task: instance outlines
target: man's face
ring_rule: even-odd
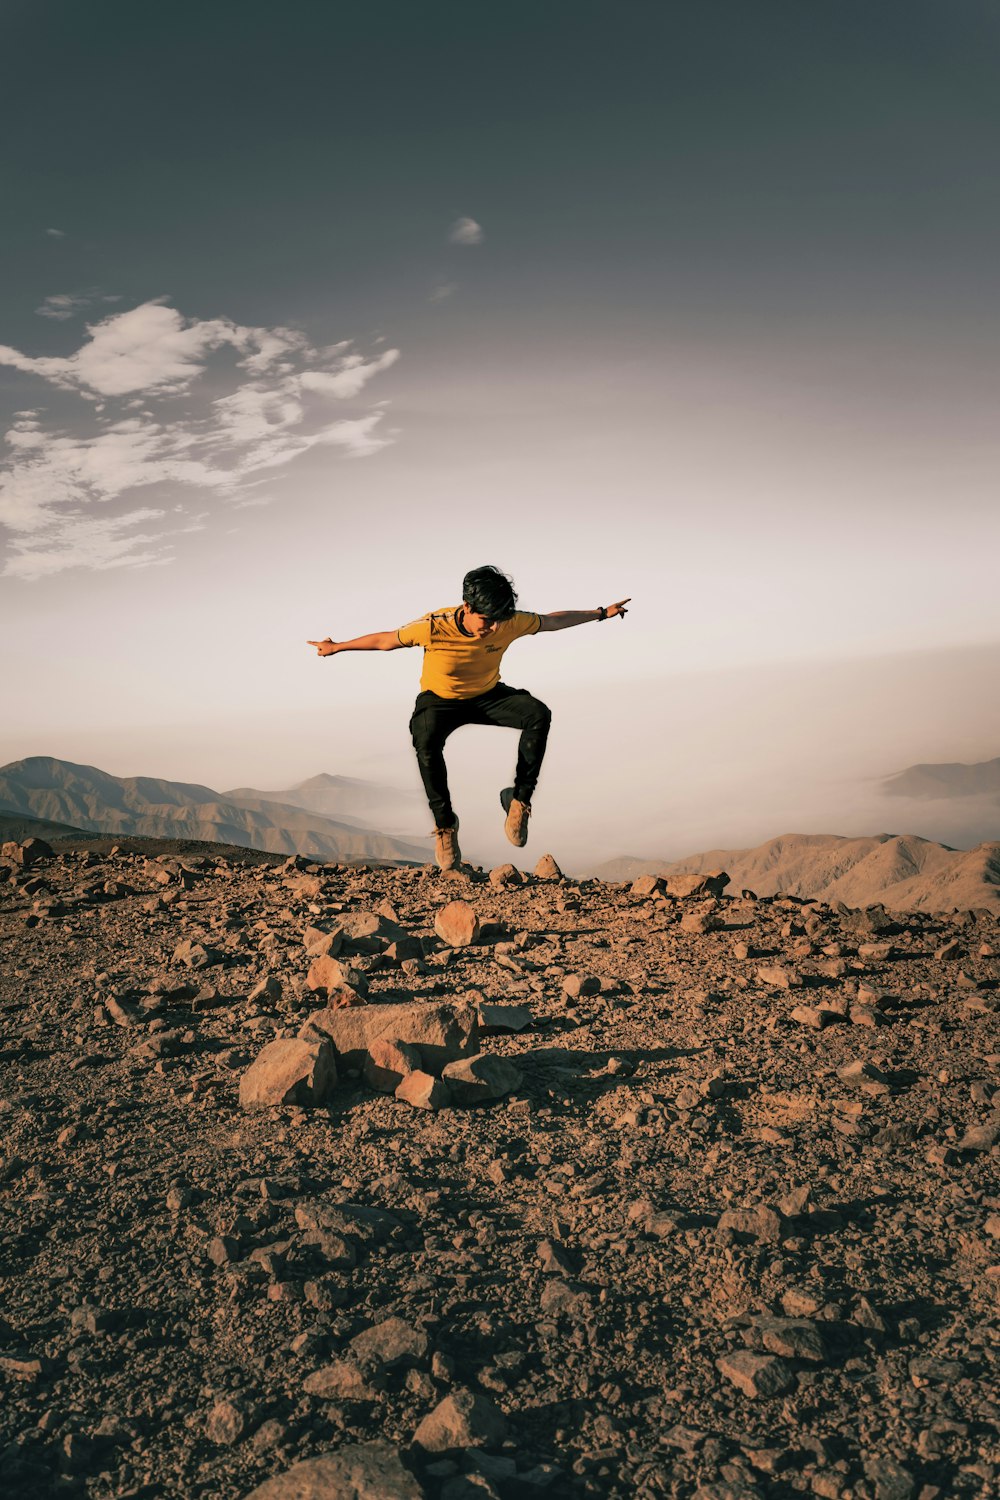
[[[462,622],[469,633],[478,639],[483,639],[494,633],[497,629],[499,622],[493,621],[487,616],[474,612],[467,604],[463,604],[463,615]]]

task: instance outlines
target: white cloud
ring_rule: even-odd
[[[45,298],[40,306],[35,309],[36,314],[53,320],[62,321],[70,319],[97,302],[106,303],[116,303],[122,299],[118,296],[108,295],[95,288],[79,292],[64,294],[53,294]]]
[[[172,560],[165,550],[163,533],[135,531],[136,526],[162,517],[162,512],[154,509],[139,509],[116,517],[73,516],[64,517],[55,535],[46,533],[37,539],[31,536],[14,538],[4,574],[26,580],[36,580],[71,568],[82,567],[102,571],[125,566],[132,567],[163,564]]]
[[[434,303],[440,302],[448,299],[457,291],[458,287],[457,283],[443,283],[434,287],[428,295],[428,301]]]
[[[66,232],[60,229],[51,227],[45,229],[45,234],[50,237],[60,239],[66,237]]]
[[[303,389],[343,399],[356,396],[367,382],[376,374],[392,366],[399,359],[399,351],[391,348],[377,359],[367,362],[359,355],[345,355],[341,361],[339,370],[332,374],[319,371],[310,371],[303,374],[300,382]]]
[[[451,243],[466,246],[474,246],[482,243],[485,237],[484,231],[481,225],[471,217],[463,216],[454,221],[449,230],[448,238]]]
[[[68,357],[34,357],[0,346],[0,361],[88,401],[80,421],[54,427],[33,410],[19,413],[5,436],[10,459],[0,478],[0,522],[13,534],[7,574],[36,579],[70,567],[143,566],[166,559],[170,531],[137,532],[135,519],[162,515],[148,507],[98,519],[87,513],[90,506],[122,504],[136,491],[158,485],[201,490],[238,505],[266,503],[253,493],[265,475],[316,447],[338,447],[349,457],[369,457],[395,440],[382,426],[383,408],[331,420],[328,400],[349,401],[400,356],[394,348],[367,359],[349,341],[314,350],[300,330],[243,328],[226,319],[191,320],[157,300],[89,325],[85,341]],[[212,372],[214,390],[224,377],[232,388],[208,401],[197,385],[217,350],[233,349],[237,359]]]

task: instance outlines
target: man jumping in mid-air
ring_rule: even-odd
[[[443,751],[448,735],[465,724],[489,724],[521,730],[513,785],[500,792],[507,838],[516,848],[526,845],[531,804],[545,751],[551,715],[546,705],[522,689],[510,688],[499,681],[501,659],[509,646],[520,637],[625,615],[628,599],[592,610],[556,612],[542,615],[517,610],[513,582],[497,568],[484,565],[465,574],[462,605],[434,611],[396,631],[374,633],[346,641],[310,641],[321,657],[352,650],[392,650],[420,645],[424,651],[421,687],[409,725],[421,776],[435,824],[435,855],[440,869],[451,869],[459,862],[458,821],[451,803]]]

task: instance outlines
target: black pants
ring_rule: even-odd
[[[500,683],[488,692],[475,698],[461,700],[445,699],[429,691],[419,693],[410,722],[410,730],[424,787],[437,828],[453,827],[455,819],[450,797],[443,751],[448,736],[463,725],[476,724],[515,728],[521,731],[514,780],[514,794],[518,801],[529,802],[535,789],[544,756],[551,719],[549,707],[523,690],[508,687]]]

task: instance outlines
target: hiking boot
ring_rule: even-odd
[[[531,812],[530,804],[518,800],[514,795],[514,787],[504,788],[500,795],[501,804],[506,814],[505,833],[510,843],[519,848],[526,846],[528,835],[528,822]]]
[[[461,862],[462,857],[458,839],[458,819],[449,828],[434,828],[435,848],[435,858],[437,866],[442,870],[448,870],[452,869]]]

